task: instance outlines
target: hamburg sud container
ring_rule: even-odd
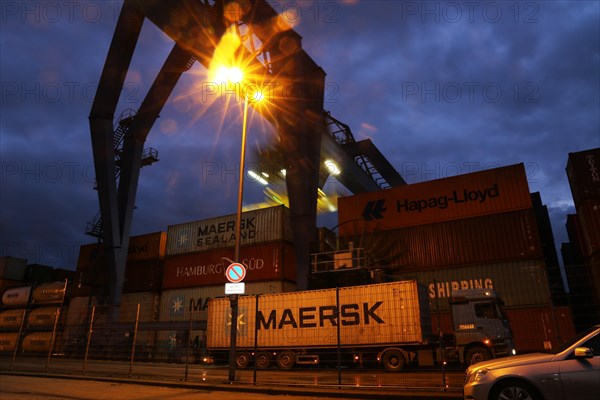
[[[514,165],[436,180],[341,198],[338,201],[339,236],[356,235],[375,231],[390,230],[413,226],[525,209],[530,209],[532,204],[523,163]]]
[[[220,248],[233,247],[235,243],[236,214],[232,214],[168,227],[167,250],[167,255],[183,254],[211,250]],[[242,213],[240,242],[242,246],[283,240],[292,241],[292,233],[289,218],[289,209],[283,206],[276,206]]]
[[[600,200],[600,147],[579,152],[569,153],[566,170],[574,201],[577,210],[582,203],[588,200]]]
[[[529,259],[537,259],[543,256],[543,249],[539,236],[534,210],[517,211],[424,225],[344,237],[341,242],[352,241],[354,247],[364,248],[367,254],[382,268],[407,271],[474,264],[493,263]]]
[[[242,296],[239,300],[239,315],[237,339],[237,347],[254,348],[256,339],[257,347],[278,348],[312,346],[336,346],[339,335],[341,345],[371,345],[395,343],[422,343],[431,332],[426,301],[418,301],[423,294],[414,280],[364,286],[346,287],[339,289],[339,302],[342,322],[339,326],[335,320],[334,312],[336,305],[336,289],[330,289],[266,295],[259,296],[257,305],[256,296]],[[212,349],[226,349],[229,345],[231,318],[228,299],[213,299],[210,304],[207,326],[207,348]],[[257,336],[255,322],[258,318],[259,323]]]
[[[226,268],[233,262],[234,254],[234,248],[227,248],[196,253],[168,256],[165,261],[163,281],[163,289],[169,289],[224,284],[228,282],[225,276]],[[271,281],[286,280],[295,281],[296,277],[295,258],[293,246],[287,242],[279,241],[263,244],[246,246],[242,246],[240,250],[241,263],[246,267],[247,273],[244,282]]]

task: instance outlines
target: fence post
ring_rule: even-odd
[[[339,287],[336,287],[336,310],[335,315],[336,313],[337,327],[337,358],[338,380],[338,384],[340,387],[342,382],[341,373],[341,331],[340,310]]]
[[[84,359],[84,363],[82,369],[82,375],[86,374],[85,373],[86,366],[88,357],[89,349],[92,335],[93,323],[95,315],[95,310],[96,306],[94,305],[93,304],[91,313],[87,339],[85,352]]]
[[[259,321],[258,317],[259,303],[259,294],[256,295],[255,317],[255,321],[254,344],[254,352],[253,375],[253,384],[256,385],[257,383],[257,372],[256,357],[258,353],[258,331]]]
[[[11,370],[12,372],[14,361],[15,363],[16,356],[21,338],[21,337],[23,330],[24,323],[27,311],[27,308],[22,310],[23,312],[21,320],[21,322],[19,330],[15,344],[15,347],[13,353],[12,359],[11,361],[9,370]]]
[[[130,378],[132,374],[132,372],[134,359],[137,334],[138,328],[140,309],[140,303],[137,303],[137,307],[135,324],[134,329],[132,341],[132,345],[130,357],[129,376]]]
[[[47,373],[48,368],[53,350],[55,344],[57,329],[57,327],[61,313],[62,307],[63,307],[66,295],[66,291],[68,283],[68,279],[65,279],[63,290],[62,298],[60,304],[57,308],[53,330],[50,343],[47,360],[45,366],[44,373]]]

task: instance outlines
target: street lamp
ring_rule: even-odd
[[[237,209],[236,213],[235,234],[234,261],[241,264],[240,252],[241,240],[241,220],[243,197],[243,188],[246,146],[248,106],[250,101],[257,102],[261,101],[264,96],[260,90],[256,90],[251,93],[248,92],[248,87],[238,87],[239,91],[242,95],[244,99],[240,158]],[[229,367],[229,382],[235,381],[236,359],[235,350],[236,352],[238,310],[238,294],[229,295],[231,310],[230,344]],[[241,69],[236,67],[229,68],[225,67],[220,67],[217,72],[217,78],[219,83],[240,85],[243,80],[243,73]]]

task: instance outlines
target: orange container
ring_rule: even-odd
[[[338,212],[339,232],[340,236],[400,228],[518,210],[529,209],[532,205],[523,163],[504,167],[399,187],[342,198],[338,199]]]

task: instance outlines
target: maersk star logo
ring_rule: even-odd
[[[183,312],[184,304],[184,298],[181,296],[180,296],[173,298],[171,301],[171,313],[174,315],[180,314]]]
[[[187,235],[185,234],[181,234],[178,239],[178,243],[177,241],[179,247],[184,247],[188,241],[189,240]]]

